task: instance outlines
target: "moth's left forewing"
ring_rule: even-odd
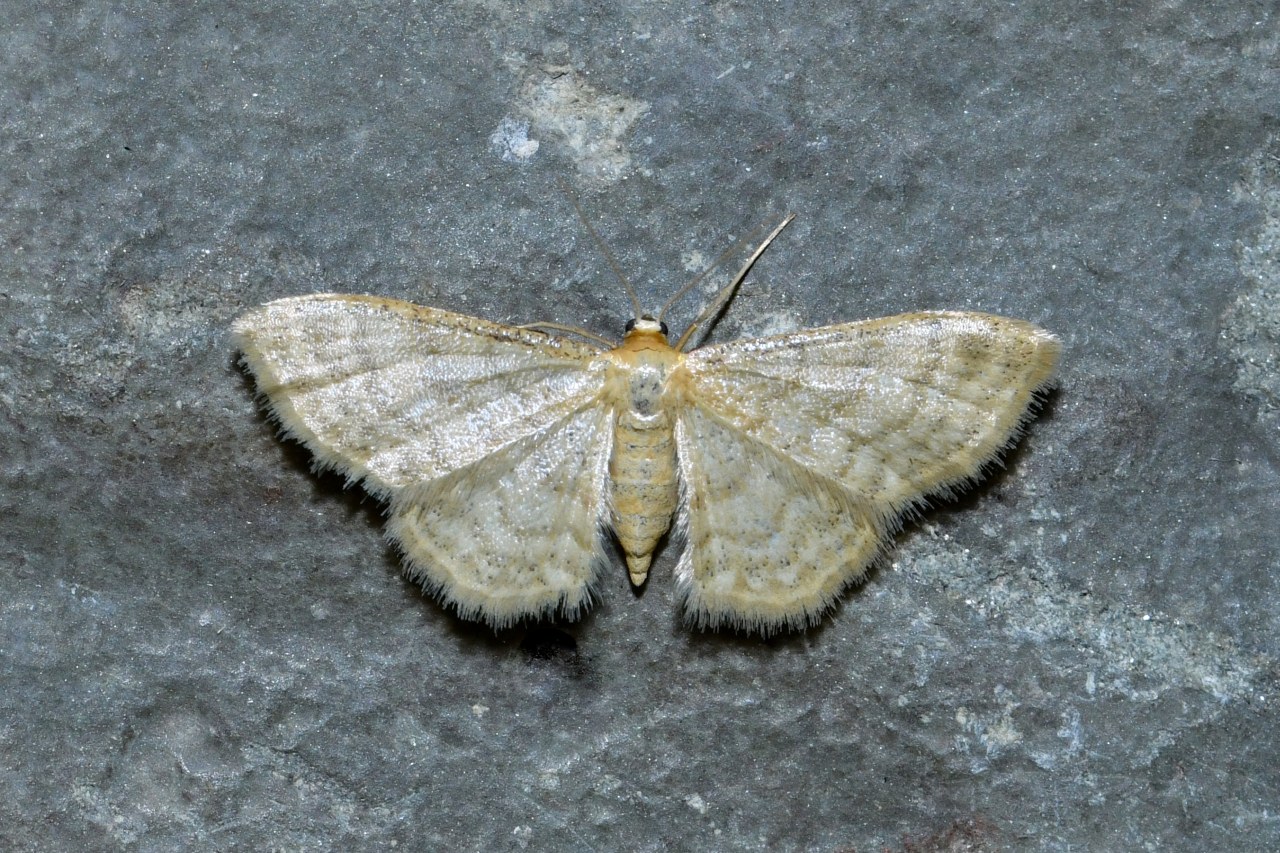
[[[398,300],[348,294],[317,294],[278,300],[247,311],[233,325],[233,339],[283,430],[306,445],[321,465],[335,469],[384,498],[415,482],[433,479],[471,463],[561,419],[598,395],[603,380],[595,348],[538,333]]]
[[[903,315],[709,347],[688,354],[679,380],[685,402],[677,433],[684,479],[681,525],[689,542],[678,572],[689,617],[704,624],[726,622],[765,630],[813,621],[844,585],[863,576],[903,511],[925,499],[975,478],[1017,434],[1036,394],[1049,387],[1061,349],[1055,337],[1027,322],[977,313],[934,312]],[[741,524],[772,530],[771,535],[736,535]],[[789,501],[790,510],[770,513],[766,501]]]

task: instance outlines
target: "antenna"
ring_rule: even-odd
[[[673,348],[680,352],[691,338],[695,330],[709,318],[717,315],[732,297],[755,262],[778,235],[797,215],[793,213],[787,215],[781,222],[764,240],[745,262],[733,279],[699,315],[685,331]]]
[[[568,196],[580,220],[606,259],[613,272],[622,284],[632,304],[635,318],[639,319],[644,313],[632,286],[622,272],[613,255],[599,236],[586,216],[576,196],[571,189],[563,180],[559,180],[560,189]]]
[[[659,322],[663,321],[668,310],[730,256],[738,251],[746,244],[756,237],[763,229],[763,224],[752,230],[749,234],[741,238],[718,256],[710,265],[706,267],[666,302],[657,316]]]

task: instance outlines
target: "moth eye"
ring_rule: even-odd
[[[659,325],[661,334],[665,337],[668,336],[669,332],[667,324],[663,321],[660,321]]]
[[[634,330],[636,321],[635,319],[631,319],[625,322],[624,332],[630,332]]]

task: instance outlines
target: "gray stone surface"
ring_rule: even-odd
[[[1274,3],[1202,3],[166,4],[8,4],[4,23],[0,250],[0,846],[15,850],[445,849],[456,850],[1266,850],[1280,848],[1277,757],[1278,555],[1278,36]],[[645,297],[655,305],[735,237],[789,209],[801,216],[766,256],[713,336],[719,339],[921,308],[987,309],[1054,328],[1068,345],[1060,388],[1001,474],[907,527],[888,562],[818,629],[769,641],[689,632],[675,618],[667,548],[642,596],[616,571],[587,620],[499,634],[455,619],[401,578],[375,503],[308,469],[307,453],[274,438],[228,345],[228,322],[247,305],[290,294],[339,289],[401,297],[505,321],[558,320],[616,336],[629,307],[556,185],[571,184]]]

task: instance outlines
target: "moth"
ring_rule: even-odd
[[[585,332],[573,340],[557,325],[511,326],[394,299],[360,295],[320,294],[281,299],[250,310],[234,322],[233,338],[281,430],[310,449],[319,468],[333,468],[389,504],[386,532],[403,554],[408,575],[463,616],[501,628],[525,619],[579,616],[591,602],[616,542],[633,585],[645,584],[655,550],[668,534],[683,546],[674,579],[686,620],[695,625],[770,632],[816,624],[845,588],[859,581],[884,550],[905,512],[975,479],[1018,436],[1036,397],[1050,385],[1062,347],[1052,334],[1026,321],[970,312],[920,312],[689,349],[695,328],[720,311],[787,218],[752,254],[736,277],[673,345],[661,316],[644,313],[623,277],[636,312],[618,345]]]

